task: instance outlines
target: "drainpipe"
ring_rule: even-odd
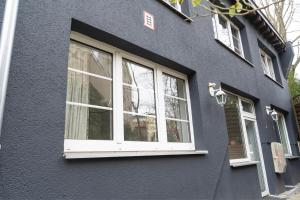
[[[18,8],[19,0],[6,0],[2,27],[1,31],[0,46],[0,137],[1,135],[3,116],[7,87],[11,57],[14,37],[16,23]],[[0,150],[1,148],[1,143],[0,145]]]

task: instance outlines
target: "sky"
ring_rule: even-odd
[[[293,17],[292,23],[291,24],[289,28],[288,27],[288,32],[287,36],[288,40],[292,40],[299,35],[300,35],[300,0],[294,0],[295,4],[296,11]],[[300,79],[300,65],[298,65],[298,67],[296,69],[296,75],[295,73],[296,78]],[[295,57],[298,53],[299,52],[300,54],[300,46],[296,47],[294,47],[295,55]],[[299,41],[299,45],[300,45],[300,40],[297,41]],[[298,44],[298,43],[293,44],[296,45]]]

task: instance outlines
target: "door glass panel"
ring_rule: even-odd
[[[263,170],[260,157],[258,143],[256,137],[256,126],[254,121],[249,120],[245,120],[245,124],[248,138],[251,158],[252,161],[259,161],[259,163],[257,165],[258,174],[261,190],[263,193],[266,189],[266,186],[265,186]]]

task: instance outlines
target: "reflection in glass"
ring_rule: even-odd
[[[69,70],[68,75],[67,101],[101,106],[110,107],[112,106],[112,91],[111,87],[112,83],[111,81],[86,75],[81,73],[75,72]]]
[[[185,89],[185,85],[184,80],[178,78],[165,74],[163,74],[163,80],[164,88],[164,93],[171,96],[179,97],[185,99],[186,97]]]
[[[167,118],[172,118],[179,119],[188,120],[187,106],[187,102],[183,100],[181,100],[167,96],[165,96],[165,114]]]
[[[124,135],[125,141],[140,141],[153,142],[158,141],[157,136],[157,131],[156,118],[154,117],[139,116],[139,115],[124,114]]]
[[[218,39],[224,43],[226,45],[230,47],[231,46],[230,43],[230,38],[229,31],[227,25],[227,21],[223,16],[219,15],[218,14],[219,22],[217,25],[217,27]]]
[[[141,88],[154,90],[154,76],[153,69],[148,68],[128,60],[123,59],[122,64],[123,62],[123,83],[129,84],[133,86]]]
[[[112,82],[110,79],[112,76],[112,55],[108,53],[71,41],[69,51],[67,97],[66,119],[65,128],[65,138],[68,139],[91,140],[113,140],[112,131],[112,111],[110,110],[112,107]],[[103,107],[104,109],[93,108],[82,105],[71,105],[74,103],[78,103]],[[79,71],[87,72],[91,75],[87,75]],[[99,75],[109,78],[109,79],[99,77]]]
[[[111,69],[112,71],[112,55],[108,53],[83,45],[80,44],[76,42],[71,41],[70,43],[69,52],[69,56],[68,67],[87,72],[111,78],[112,76]]]
[[[239,110],[238,98],[232,94],[228,94],[227,100],[225,105],[224,106],[224,110],[226,118],[227,129],[229,140],[229,153],[230,159],[238,159],[245,158],[247,157],[244,140],[243,135]]]
[[[166,120],[167,132],[168,142],[179,142],[186,143],[191,142],[190,138],[189,127],[189,122],[180,121],[170,120]]]
[[[242,108],[244,112],[253,113],[253,107],[251,103],[243,101],[241,101],[242,105]]]
[[[128,86],[123,86],[123,98],[124,110],[130,112],[135,112],[135,113],[151,115],[155,115],[155,103],[154,92],[153,92],[146,90],[132,88]]]
[[[65,138],[68,139],[91,140],[112,140],[112,111],[108,110],[98,109],[80,106],[68,105],[67,104],[66,113],[65,134]]]

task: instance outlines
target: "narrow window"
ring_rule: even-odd
[[[212,18],[213,22],[215,37],[218,40],[231,49],[236,53],[241,56],[244,57],[242,44],[240,32],[239,28],[236,26],[228,19],[224,16],[219,14],[214,14]]]
[[[260,50],[261,60],[262,66],[264,73],[265,74],[274,80],[276,80],[272,59],[266,52],[261,49]]]
[[[292,153],[289,140],[288,134],[285,121],[285,118],[283,114],[277,111],[278,113],[278,120],[277,122],[279,135],[280,137],[281,143],[283,147],[285,155],[292,155]]]

